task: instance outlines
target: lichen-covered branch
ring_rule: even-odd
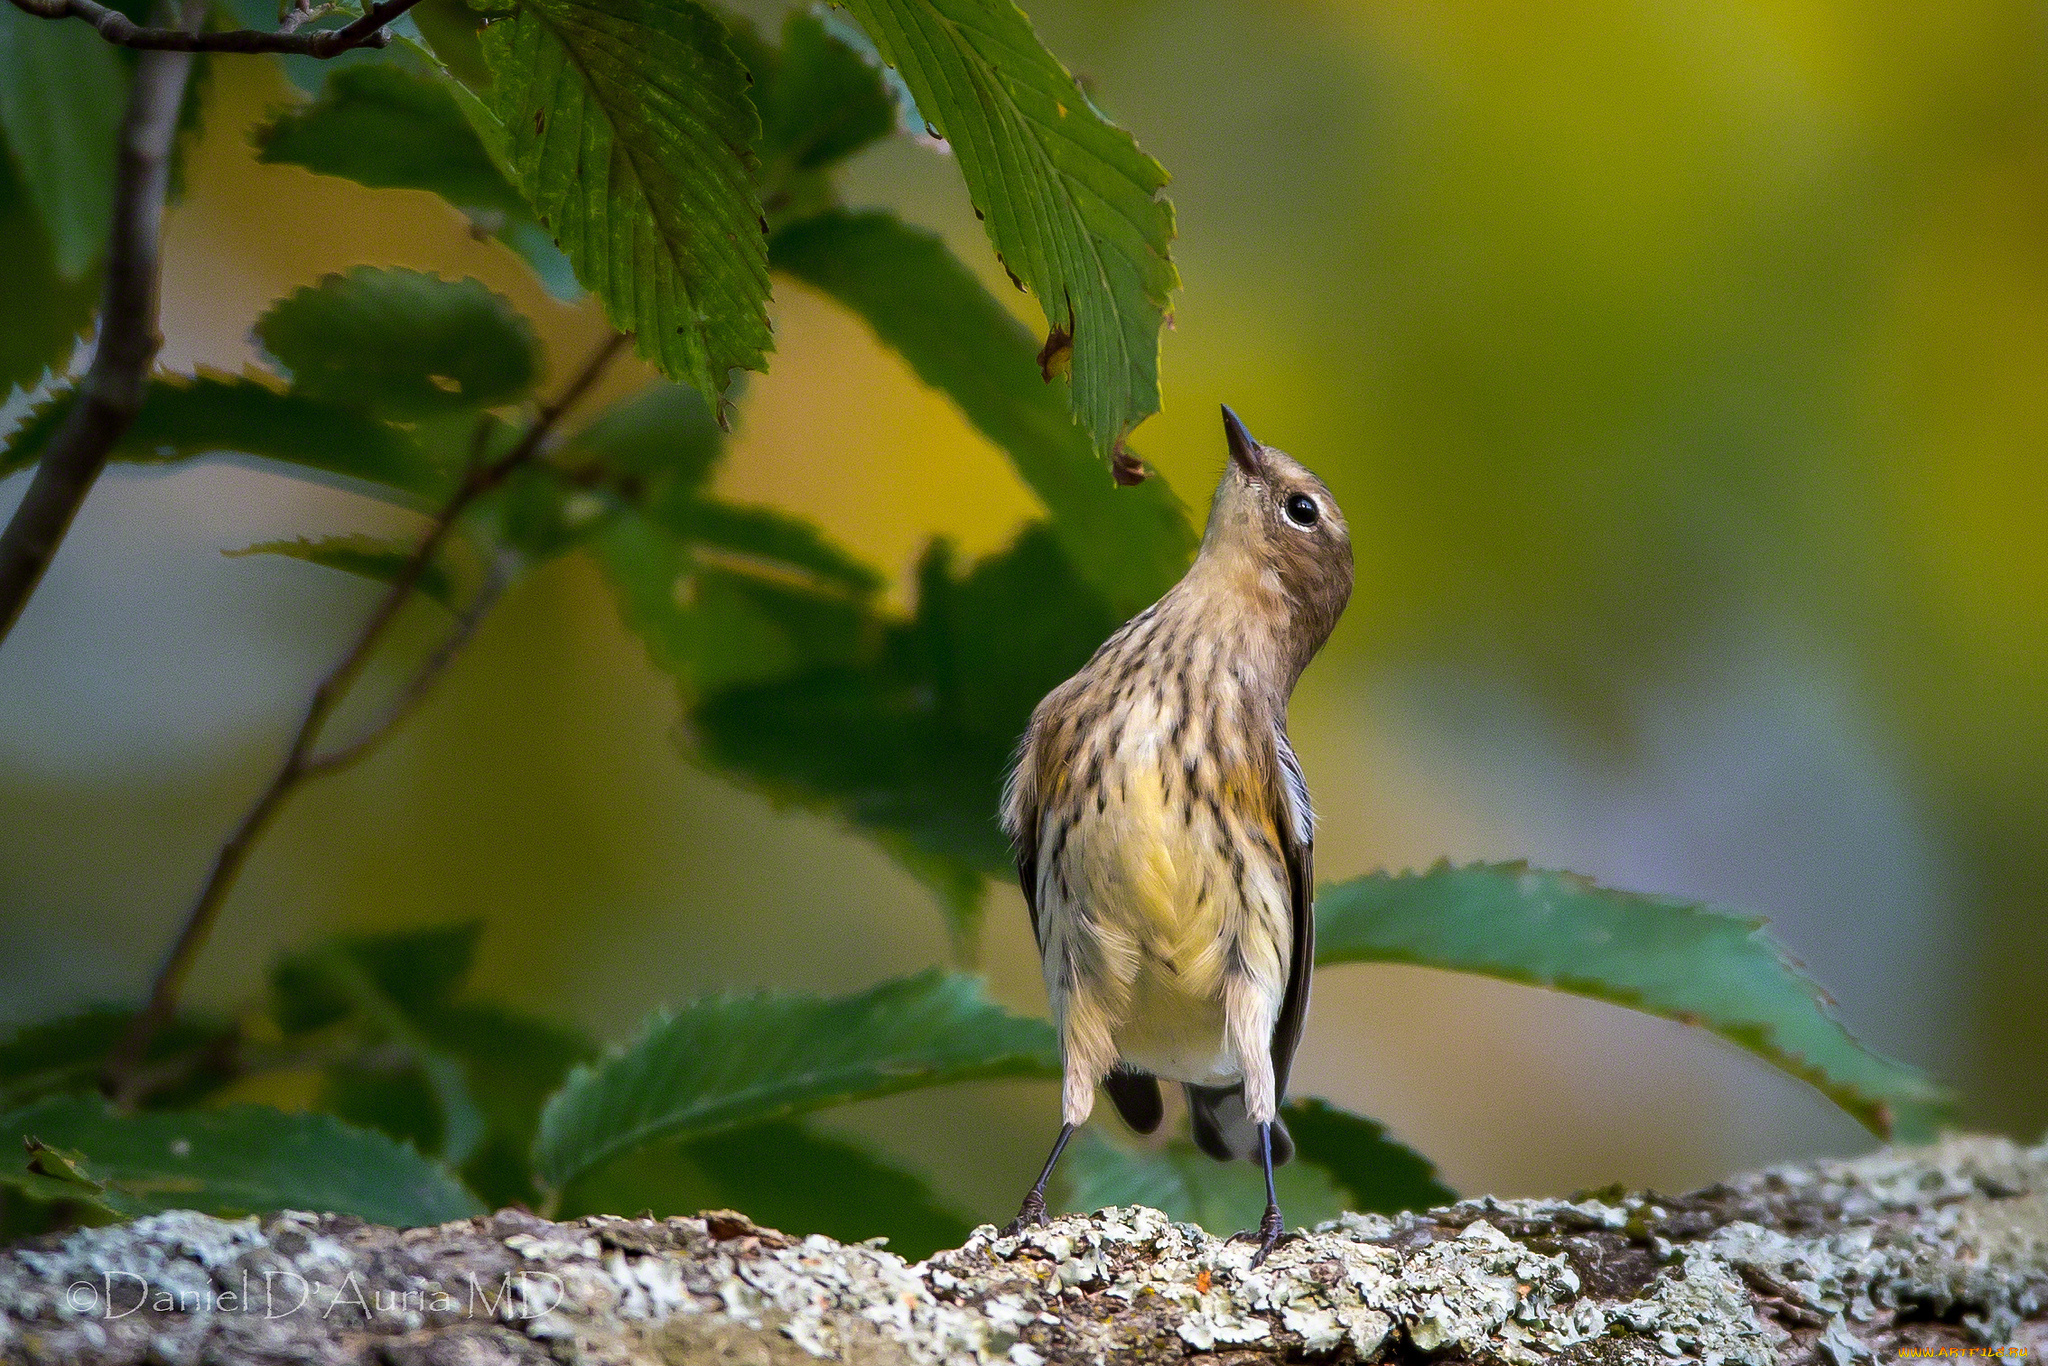
[[[1534,1363],[1855,1363],[1971,1349],[2034,1356],[2048,1349],[2048,1144],[2027,1152],[2002,1139],[1954,1139],[1935,1147],[1761,1173],[1680,1198],[1635,1194],[1580,1201],[1483,1199],[1400,1219],[1357,1216],[1285,1243],[1263,1269],[1250,1270],[1251,1251],[1138,1207],[1065,1218],[1015,1239],[981,1228],[964,1247],[910,1266],[881,1248],[785,1237],[732,1214],[657,1220],[598,1217],[558,1225],[521,1212],[407,1232],[299,1213],[229,1221],[178,1212],[45,1239],[0,1254],[0,1358],[33,1363],[601,1363],[920,1364],[1281,1361]]]

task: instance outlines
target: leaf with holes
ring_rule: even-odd
[[[654,1020],[641,1038],[592,1067],[579,1068],[543,1112],[536,1144],[536,1170],[556,1189],[585,1172],[650,1143],[709,1135],[740,1124],[782,1118],[828,1105],[971,1079],[1013,1076],[1056,1077],[1060,1069],[1050,1025],[1014,1015],[988,1001],[978,980],[930,971],[834,999],[788,993],[706,999]]]
[[[845,0],[886,60],[900,71],[923,115],[953,147],[975,207],[1004,266],[1037,296],[1050,328],[1049,351],[1071,348],[1072,412],[1103,452],[1111,450],[1133,426],[1158,409],[1159,335],[1178,276],[1169,257],[1175,215],[1161,192],[1168,176],[1126,133],[1103,117],[1065,68],[1044,48],[1014,0]]]
[[[506,153],[525,197],[620,329],[635,334],[639,351],[669,375],[709,396],[722,394],[731,369],[761,368],[772,341],[765,311],[768,292],[765,239],[753,182],[753,145],[761,126],[744,88],[746,76],[716,19],[693,0],[524,0],[513,16],[488,24],[482,42],[493,76],[490,105],[504,128]]]
[[[1424,874],[1374,874],[1319,889],[1317,907],[1317,963],[1395,962],[1472,972],[1578,994],[1706,1028],[1816,1087],[1876,1133],[1915,1142],[1931,1138],[1948,1103],[1947,1092],[1916,1071],[1863,1047],[1837,1020],[1825,995],[1763,929],[1763,922],[1674,898],[1609,890],[1574,874],[1533,869],[1521,864],[1454,867],[1442,862]]]
[[[528,394],[539,374],[539,348],[530,324],[505,299],[473,279],[451,281],[412,270],[359,267],[288,295],[273,305],[255,325],[256,338],[292,375],[294,391],[401,419],[420,419],[500,405]]]

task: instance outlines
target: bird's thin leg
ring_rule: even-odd
[[[1281,1212],[1278,1206],[1274,1182],[1274,1166],[1272,1156],[1271,1123],[1259,1124],[1260,1153],[1265,1182],[1267,1203],[1258,1231],[1260,1246],[1251,1263],[1252,1268],[1260,1266],[1281,1238],[1284,1228]]]
[[[1060,1156],[1076,1128],[1074,1123],[1066,1123],[1062,1127],[1049,1156],[1037,1180],[1025,1197],[1016,1218],[1004,1231],[1005,1236],[1018,1236],[1026,1227],[1046,1224],[1047,1214],[1044,1192]]]

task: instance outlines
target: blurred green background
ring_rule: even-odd
[[[1359,583],[1348,617],[1297,693],[1291,728],[1323,814],[1318,868],[1327,879],[1451,858],[1519,858],[1768,914],[1866,1039],[1959,1085],[1968,1123],[2035,1135],[2048,1120],[2048,841],[2048,8],[2036,3],[1854,5],[1835,0],[1451,4],[1038,2],[1027,6],[1048,44],[1173,174],[1184,290],[1163,349],[1164,410],[1134,440],[1198,514],[1224,461],[1217,402],[1325,475],[1353,524]],[[679,708],[587,564],[571,558],[520,587],[405,729],[363,767],[306,789],[257,853],[200,965],[196,999],[224,1010],[255,993],[271,958],[320,934],[484,917],[482,991],[619,1039],[652,1007],[723,987],[857,988],[947,956],[932,896],[865,839],[693,769],[676,742]],[[374,590],[304,563],[217,554],[264,538],[385,526],[369,502],[223,460],[105,476],[0,662],[0,1022],[139,994],[218,841],[267,774],[308,689],[366,610]],[[1678,1188],[1761,1162],[1862,1146],[1860,1130],[1805,1089],[1693,1031],[1596,1004],[1414,969],[1342,967],[1323,974],[1295,1085],[1386,1121],[1461,1189],[1521,1193],[1626,1181]],[[750,382],[718,491],[802,513],[885,570],[901,603],[918,549],[942,533],[973,555],[1003,546],[1035,506],[1004,460],[833,303],[778,278],[773,372]],[[600,333],[595,306],[563,307],[440,201],[256,164],[246,132],[289,89],[265,64],[213,62],[203,138],[168,230],[164,363],[240,368],[255,315],[285,290],[359,262],[477,275],[536,318],[562,378]],[[1006,1212],[1038,1163],[1056,1113],[1052,1085],[1007,1083],[923,1093],[835,1113],[984,1217]],[[852,204],[891,203],[1003,284],[945,152],[898,139],[862,156],[847,181]],[[1044,1009],[1020,898],[996,893],[981,959],[997,997]]]

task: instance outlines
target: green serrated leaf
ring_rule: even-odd
[[[383,1136],[320,1114],[289,1114],[259,1106],[121,1116],[96,1097],[55,1096],[0,1116],[0,1146],[17,1144],[30,1135],[48,1146],[79,1154],[84,1174],[104,1187],[99,1199],[128,1218],[178,1207],[227,1216],[289,1208],[356,1215],[373,1222],[403,1226],[434,1224],[484,1213],[483,1206],[442,1167]]]
[[[126,104],[128,82],[119,53],[83,23],[53,22],[10,6],[0,13],[0,126],[6,133],[6,149],[44,226],[60,277],[78,281],[103,251],[111,222],[118,127]]]
[[[482,931],[481,921],[469,921],[385,935],[349,936],[281,960],[271,972],[272,1011],[278,1025],[287,1034],[302,1034],[338,1021],[355,1009],[357,1002],[326,966],[328,959],[336,953],[350,962],[398,1009],[414,1017],[447,1005],[471,970]]]
[[[140,463],[166,463],[218,452],[240,452],[276,461],[297,473],[336,477],[347,487],[411,507],[422,507],[442,499],[452,482],[452,471],[432,459],[408,434],[355,410],[298,393],[280,392],[258,379],[203,372],[195,377],[161,375],[150,381],[142,410],[113,450],[112,459]],[[75,400],[75,390],[65,388],[34,407],[0,452],[0,477],[34,464]]]
[[[339,68],[331,73],[316,100],[283,110],[253,134],[260,162],[298,165],[317,173],[342,177],[373,188],[419,189],[435,193],[459,208],[525,215],[526,203],[498,167],[457,104],[446,83],[390,63]]]
[[[359,942],[353,949],[335,944],[300,958],[305,970],[320,974],[326,986],[340,995],[375,1040],[396,1046],[433,1104],[432,1150],[452,1166],[460,1166],[475,1153],[485,1137],[485,1120],[469,1093],[467,1077],[460,1063],[428,1042],[415,1020],[418,1012],[438,1004],[438,991],[427,995],[409,974],[397,975],[386,969],[373,977]],[[401,988],[414,988],[403,1005],[383,984],[388,981]]]
[[[942,543],[920,565],[917,617],[890,626],[858,662],[708,694],[691,714],[705,759],[722,770],[750,779],[778,797],[832,810],[854,824],[975,873],[1011,876],[1011,851],[995,820],[1004,769],[1037,701],[1081,665],[1119,623],[1118,617],[1080,580],[1043,524],[1027,529],[1010,548],[958,576]]]
[[[529,1161],[543,1103],[560,1087],[574,1066],[598,1056],[595,1044],[579,1031],[487,1003],[459,1002],[425,1011],[416,1021],[421,1034],[438,1049],[465,1065],[469,1090],[486,1119],[486,1136],[476,1152],[460,1169],[466,1182],[493,1208],[520,1202],[535,1207],[541,1198]]]
[[[824,291],[866,320],[883,343],[900,353],[925,383],[949,395],[973,425],[1005,452],[1051,514],[1053,531],[1077,568],[1120,612],[1133,613],[1166,592],[1185,570],[1197,542],[1185,510],[1161,478],[1119,490],[1067,412],[1067,381],[1041,377],[1032,336],[932,234],[907,226],[889,214],[831,211],[779,230],[771,242],[771,265]]]
[[[597,529],[587,543],[615,589],[623,619],[645,644],[653,664],[676,677],[689,694],[789,675],[810,667],[854,660],[874,635],[872,616],[857,595],[836,584],[821,592],[814,572],[758,557],[700,554],[692,544],[637,510],[623,508]]]
[[[387,585],[394,582],[412,558],[414,547],[403,542],[362,535],[351,535],[316,539],[272,540],[221,552],[230,557],[273,555],[307,562]],[[426,566],[415,585],[417,590],[453,613],[462,609],[452,575],[437,561]]]
[[[1282,1116],[1295,1143],[1297,1158],[1326,1170],[1347,1195],[1346,1208],[1357,1212],[1390,1214],[1434,1208],[1454,1202],[1457,1194],[1439,1180],[1431,1162],[1388,1136],[1384,1126],[1316,1098],[1302,1098],[1283,1107]]]
[[[1092,1127],[1082,1130],[1063,1163],[1064,1209],[1088,1213],[1111,1206],[1145,1205],[1224,1237],[1257,1227],[1265,1209],[1263,1174],[1250,1162],[1218,1163],[1185,1140],[1175,1140],[1160,1148],[1141,1150],[1124,1147]],[[1275,1171],[1276,1196],[1291,1227],[1305,1227],[1338,1217],[1344,1210],[1344,1193],[1329,1172],[1316,1164],[1298,1159]]]
[[[54,1019],[21,1025],[0,1044],[0,1112],[56,1092],[91,1089],[101,1068],[133,1020],[134,1011],[129,1007],[97,1006]],[[144,1062],[160,1066],[187,1058],[196,1063],[188,1079],[151,1098],[151,1104],[189,1103],[222,1083],[221,1069],[205,1067],[199,1055],[225,1035],[225,1027],[182,1011],[155,1032]]]
[[[7,243],[6,288],[0,290],[0,398],[14,387],[34,387],[49,369],[63,366],[73,354],[94,313],[101,287],[97,270],[73,281],[61,276],[46,230],[20,181],[5,147],[0,145],[0,242]],[[49,23],[17,12],[16,17],[26,22]],[[0,456],[0,474],[8,468]]]
[[[733,572],[789,582],[799,587],[815,588],[864,597],[880,589],[880,575],[826,538],[814,524],[770,508],[742,506],[700,497],[649,514],[670,532],[690,543],[700,562],[715,554],[714,563]]]
[[[1579,994],[1706,1028],[1811,1084],[1879,1135],[1919,1142],[1933,1137],[1949,1100],[1947,1092],[1916,1071],[1865,1048],[1838,1021],[1825,994],[1763,929],[1763,922],[1673,898],[1608,890],[1581,876],[1513,864],[1454,867],[1442,862],[1426,873],[1366,876],[1319,889],[1317,907],[1317,963],[1396,962],[1466,971]]]
[[[47,1146],[33,1135],[24,1135],[23,1143],[27,1158],[19,1170],[0,1163],[0,1185],[9,1186],[37,1201],[70,1202],[85,1206],[104,1215],[118,1215],[118,1210],[107,1198],[106,1184],[87,1171],[84,1155]]]
[[[1122,130],[1105,119],[1061,64],[1044,48],[1014,0],[844,0],[888,62],[900,71],[924,116],[950,142],[991,242],[1008,270],[1037,296],[1052,331],[1053,353],[1071,345],[1072,411],[1100,449],[1108,451],[1157,407],[1159,338],[1170,293],[1180,282],[1168,254],[1175,227],[1172,206],[1161,194],[1168,175]]]
[[[505,150],[523,194],[621,331],[634,333],[639,351],[671,377],[709,396],[722,395],[731,369],[762,367],[772,341],[766,315],[768,289],[765,242],[753,182],[753,145],[761,126],[745,92],[745,73],[715,19],[693,0],[525,0],[512,17],[489,24],[482,39],[493,77],[490,106],[505,131]]]
[[[254,134],[260,161],[295,165],[376,188],[416,189],[434,193],[473,216],[476,223],[525,259],[552,296],[570,301],[582,293],[569,262],[537,223],[491,146],[502,143],[502,128],[456,79],[442,74],[428,55],[420,54],[417,71],[393,62],[339,67],[330,73],[316,101],[283,111]],[[493,131],[490,142],[478,131],[479,123]]]
[[[253,331],[262,344],[293,376],[293,391],[401,419],[419,419],[495,406],[519,399],[531,390],[540,368],[538,343],[528,322],[507,300],[473,279],[453,281],[410,270],[360,267],[287,295],[260,318]]]
[[[891,1251],[912,1261],[963,1242],[976,1221],[946,1207],[923,1181],[860,1144],[793,1121],[774,1121],[733,1129],[691,1142],[659,1144],[638,1150],[574,1182],[563,1194],[557,1217],[568,1219],[591,1213],[631,1215],[650,1209],[657,1218],[722,1208],[741,1210],[758,1224],[797,1236],[819,1233],[849,1244],[879,1236],[888,1238]]]
[[[565,462],[643,481],[664,481],[658,488],[694,492],[704,485],[723,448],[723,438],[705,398],[694,389],[659,382],[611,406],[565,444]]]
[[[839,999],[780,993],[708,999],[655,1019],[639,1040],[592,1067],[579,1068],[542,1113],[534,1167],[555,1188],[627,1152],[663,1140],[702,1137],[736,1125],[785,1117],[827,1105],[977,1078],[1058,1075],[1058,1061],[1050,1025],[1010,1014],[987,1000],[978,980],[930,971]]]

